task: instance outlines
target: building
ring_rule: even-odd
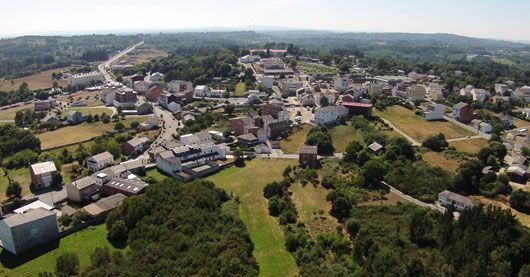
[[[492,129],[492,127],[491,125],[487,123],[477,119],[473,119],[470,123],[471,126],[479,131],[483,132],[484,133],[491,133]]]
[[[303,88],[303,82],[292,78],[287,78],[289,79],[285,79],[280,82],[280,87],[284,93],[288,94],[289,95],[294,95],[299,89]]]
[[[383,146],[376,142],[371,143],[368,147],[372,152],[377,153],[382,149],[383,149]]]
[[[67,122],[70,124],[78,124],[82,122],[83,122],[84,118],[81,112],[73,110],[69,110],[67,114]]]
[[[530,86],[522,86],[524,87],[517,88],[514,92],[514,97],[519,98],[523,98],[528,102],[530,102]]]
[[[112,154],[107,151],[104,152],[88,158],[86,162],[88,168],[91,172],[95,172],[105,168],[113,164],[113,158]]]
[[[48,162],[43,162],[35,164],[30,165],[29,168],[31,177],[32,185],[37,189],[47,188],[53,185],[55,179],[58,174],[55,164],[51,161],[46,161]]]
[[[130,179],[114,178],[108,182],[103,185],[103,189],[104,195],[109,196],[117,194],[122,194],[126,196],[132,196],[137,195],[144,191],[148,184],[136,178]]]
[[[342,106],[330,106],[317,108],[315,112],[314,119],[315,123],[319,125],[333,124],[336,123],[337,119],[342,116],[347,116],[349,112],[348,108],[345,108],[347,107],[340,105]]]
[[[231,129],[233,130],[236,136],[239,136],[248,133],[250,128],[256,127],[255,126],[255,121],[251,118],[247,116],[244,117],[234,118],[229,121]]]
[[[209,90],[208,86],[204,85],[197,85],[195,88],[194,92],[194,96],[197,97],[209,97]]]
[[[274,81],[274,76],[266,75],[261,77],[260,82],[264,87],[268,89],[272,89]]]
[[[303,166],[307,166],[313,168],[317,168],[318,166],[318,150],[317,146],[302,146],[301,148],[300,146],[299,160],[299,164]]]
[[[352,115],[371,115],[373,104],[369,102],[349,102],[345,101],[341,103],[341,106],[345,107],[348,109],[348,113]]]
[[[478,202],[474,201],[469,198],[446,190],[438,194],[439,195],[438,200],[441,206],[448,208],[452,206],[454,206],[458,212],[478,206]]]
[[[133,75],[124,77],[123,80],[124,84],[125,84],[129,87],[133,88],[135,82],[139,82],[144,81],[144,77],[143,75],[135,74]]]
[[[445,106],[441,104],[431,103],[428,107],[424,114],[425,119],[429,121],[436,120],[442,120],[445,113]]]
[[[38,246],[56,239],[59,237],[59,230],[57,222],[57,217],[56,212],[41,208],[37,208],[28,211],[22,214],[16,214],[6,218],[0,222],[0,238],[2,242],[2,247],[13,254],[17,255],[32,249]]]
[[[187,134],[180,136],[180,139],[179,139],[182,144],[182,145],[201,144],[205,143],[212,142],[212,138],[209,132],[205,131],[201,131],[193,134]]]
[[[453,118],[458,121],[465,123],[469,123],[473,118],[474,111],[473,107],[472,107],[466,103],[462,102],[457,103],[453,108]]]
[[[167,110],[173,113],[176,113],[180,111],[181,109],[181,105],[175,102],[172,102],[168,104],[166,108],[167,108]]]
[[[121,150],[124,155],[129,156],[137,156],[139,155],[148,148],[150,144],[150,140],[148,138],[144,137],[139,137],[141,138],[134,138],[128,141],[121,144]]]
[[[137,114],[140,115],[145,115],[152,114],[153,112],[153,106],[151,103],[145,102],[136,107]]]
[[[146,94],[144,93],[148,91],[147,90],[152,84],[151,82],[143,81],[135,81],[133,85],[134,90],[142,94]]]
[[[477,101],[481,103],[483,103],[488,98],[490,94],[485,90],[483,89],[473,88],[470,93],[472,93],[471,94],[473,101]]]
[[[412,102],[420,102],[424,100],[426,94],[426,90],[424,86],[418,85],[414,85],[407,87],[405,92],[407,96],[407,99]]]
[[[98,71],[92,71],[94,72],[75,74],[73,74],[68,77],[68,83],[70,86],[87,85],[91,85],[99,83],[106,81],[105,80],[104,76]]]
[[[250,133],[246,133],[237,137],[238,141],[238,145],[244,148],[249,148],[253,147],[259,143],[257,138],[254,134]]]
[[[475,88],[474,87],[473,85],[467,85],[466,87],[461,89],[460,92],[460,94],[461,96],[472,97],[471,91]]]
[[[238,59],[242,63],[252,63],[256,62],[260,60],[260,56],[254,55],[246,55]]]
[[[34,110],[37,111],[45,111],[50,110],[56,107],[56,101],[57,100],[49,98],[51,99],[43,100],[38,100],[34,102]]]
[[[154,72],[156,73],[151,74],[150,79],[151,82],[156,82],[163,81],[165,77],[165,75],[159,72]]]
[[[350,84],[349,79],[340,77],[334,79],[334,87],[337,91],[341,92],[345,92],[347,90],[351,87]]]
[[[270,147],[263,143],[255,147],[255,150],[256,154],[271,154],[272,152],[271,148]]]
[[[166,174],[172,177],[176,177],[176,175],[182,171],[182,166],[180,162],[176,157],[172,151],[168,150],[163,152],[155,154],[155,159],[157,168]]]
[[[95,179],[89,176],[72,182],[66,185],[66,191],[68,200],[71,201],[80,203],[83,202],[89,202],[93,200],[97,200],[99,197],[99,187],[97,184]]]
[[[112,102],[115,107],[125,107],[134,106],[134,105],[137,101],[137,93],[131,89],[127,88],[120,88],[114,91],[115,94],[114,99]]]
[[[192,82],[188,81],[177,80],[173,80],[168,83],[168,85],[169,91],[175,93],[180,93],[193,92],[194,88],[193,87]]]
[[[505,92],[509,91],[509,89],[507,85],[503,84],[495,84],[495,92],[500,95],[504,95]]]
[[[101,199],[96,202],[83,207],[83,210],[93,219],[101,219],[105,218],[108,213],[113,209],[121,205],[126,196],[120,193],[118,193]]]
[[[145,93],[146,100],[150,101],[151,102],[157,102],[159,98],[164,92],[162,86],[158,84],[152,84],[147,90]]]
[[[443,89],[442,85],[441,87],[438,83],[430,83],[427,89],[427,92],[432,100],[437,102],[438,101],[442,101],[444,98]]]

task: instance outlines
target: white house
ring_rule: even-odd
[[[96,83],[105,81],[105,79],[103,75],[98,71],[92,71],[94,72],[75,74],[73,74],[68,77],[68,84],[72,86],[81,85],[88,85],[92,83]]]
[[[292,79],[285,79],[280,83],[281,89],[282,89],[284,93],[290,94],[294,94],[298,89],[303,88],[303,82],[298,80]]]
[[[315,123],[319,125],[331,124],[336,123],[336,122],[339,117],[348,115],[348,110],[346,107],[342,106],[326,106],[328,107],[323,107],[316,109],[315,113],[314,118]]]
[[[87,166],[89,170],[93,172],[98,171],[108,166],[113,164],[113,158],[112,154],[107,151],[104,152],[88,158],[87,161]]]
[[[457,211],[462,211],[466,209],[472,208],[478,205],[479,204],[475,201],[474,201],[469,198],[446,190],[440,193],[439,194],[439,199],[438,199],[441,206],[446,207],[454,206],[455,207]]]
[[[151,74],[150,79],[150,81],[154,82],[163,81],[165,76],[165,75],[159,72],[154,72],[156,73]]]
[[[182,92],[188,92],[193,91],[193,86],[191,81],[173,80],[168,83],[168,87],[170,91],[175,93]]]
[[[473,99],[473,101],[484,102],[489,95],[489,94],[490,93],[483,89],[473,88],[470,93]]]
[[[406,88],[406,93],[408,100],[412,102],[416,102],[423,101],[425,97],[426,93],[426,90],[424,86],[417,85],[413,85],[411,86]]]
[[[172,151],[168,150],[157,154],[155,158],[156,162],[157,168],[163,172],[173,177],[174,177],[179,173],[181,172],[182,168],[181,162],[177,159]]]
[[[433,104],[430,104],[426,111],[425,110],[424,115],[425,119],[429,121],[434,120],[442,120],[445,112],[445,106],[441,104],[431,103]]]
[[[208,86],[204,85],[198,85],[195,87],[194,94],[197,97],[209,97],[209,90]]]
[[[427,89],[427,92],[433,101],[439,101],[443,100],[443,87],[436,83],[430,83]]]

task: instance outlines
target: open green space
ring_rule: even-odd
[[[22,195],[25,195],[30,192],[31,179],[28,167],[22,167],[20,168],[11,170],[7,170],[8,176],[13,180],[19,183],[22,187]],[[1,191],[0,190],[0,194],[5,194],[5,190]]]
[[[469,135],[473,135],[471,132],[459,126],[447,121],[428,121],[417,115],[412,111],[400,106],[394,106],[390,107],[387,107],[383,112],[375,110],[375,114],[390,121],[396,127],[416,140],[421,142],[428,137],[439,133],[443,133],[447,139],[461,138]]]
[[[275,180],[281,180],[283,171],[286,166],[295,164],[296,160],[275,160],[258,159],[246,162],[246,166],[242,168],[236,167],[231,167],[207,178],[212,181],[219,187],[239,198],[240,202],[239,211],[240,216],[245,224],[255,248],[253,254],[260,265],[260,276],[293,276],[298,274],[298,269],[294,259],[285,246],[284,234],[277,219],[268,215],[268,205],[267,201],[263,196],[263,189],[266,184]]]
[[[332,138],[334,148],[336,153],[341,153],[345,152],[347,144],[355,139],[360,141],[364,140],[363,139],[359,131],[358,132],[355,128],[348,124],[349,125],[338,125],[333,127],[328,130]]]
[[[316,63],[302,62],[298,62],[297,67],[298,70],[306,74],[310,74],[325,73],[333,75],[337,75],[341,72],[335,67],[329,66],[322,64]]]
[[[283,152],[287,154],[298,153],[299,153],[299,151],[300,147],[304,145],[307,135],[309,132],[313,127],[312,125],[307,125],[307,124],[302,126],[302,129],[295,131],[288,137],[280,141],[280,145]]]
[[[82,230],[63,238],[58,242],[48,244],[36,250],[15,257],[4,250],[0,253],[0,275],[5,276],[35,276],[40,272],[47,271],[53,273],[57,257],[64,253],[69,252],[77,254],[79,257],[81,269],[85,267],[89,264],[90,256],[97,247],[107,247],[112,250],[124,251],[128,248],[121,249],[115,248],[107,239],[107,232],[105,224],[101,224],[96,226],[90,226]]]
[[[242,96],[247,90],[246,91],[246,86],[244,82],[238,82],[240,83],[236,84],[235,90],[235,94],[233,95],[238,96]]]

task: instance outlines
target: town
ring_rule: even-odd
[[[5,195],[0,196],[0,276],[214,275],[285,276],[312,275],[389,275],[393,276],[470,275],[527,276],[530,272],[529,246],[530,229],[530,48],[525,43],[479,39],[449,35],[395,33],[366,34],[299,31],[192,31],[179,33],[64,36],[62,40],[49,36],[0,39],[0,189]],[[14,47],[19,44],[44,57],[49,52],[38,43],[55,45],[55,64],[35,59],[30,67],[23,62],[25,52]],[[21,57],[19,61],[6,59],[10,50]],[[444,44],[454,48],[449,54]]]

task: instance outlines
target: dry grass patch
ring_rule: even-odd
[[[34,90],[39,89],[44,89],[53,87],[52,73],[57,73],[64,72],[70,69],[72,67],[61,68],[53,69],[45,71],[24,77],[15,79],[9,80],[4,79],[0,80],[0,90],[5,91],[17,90],[22,83],[26,82],[30,89]],[[63,78],[57,81],[60,87],[65,87],[68,85],[66,79]]]
[[[455,172],[458,168],[458,166],[463,162],[459,160],[457,160],[449,159],[444,156],[443,153],[435,152],[427,152],[422,154],[422,159],[432,166],[439,167],[447,171],[451,172]]]
[[[347,144],[355,139],[355,140],[364,141],[359,131],[350,125],[338,125],[329,129],[329,132],[332,138],[334,148],[336,153],[341,153],[345,152]]]
[[[299,214],[299,218],[309,229],[311,236],[315,236],[322,233],[332,234],[336,232],[336,226],[338,226],[338,221],[330,215],[331,205],[328,201],[326,201],[327,190],[321,186],[316,187],[310,184],[303,186],[300,184],[296,183],[291,185],[290,190],[293,193],[292,198]]]
[[[286,153],[299,153],[299,151],[300,147],[304,145],[307,135],[309,132],[313,127],[314,126],[306,124],[302,126],[302,129],[295,132],[288,137],[280,141],[280,145],[283,152]]]
[[[457,151],[472,154],[477,154],[481,149],[487,147],[489,142],[485,139],[479,138],[477,139],[473,139],[465,140],[450,142],[449,145],[450,147],[454,147]]]
[[[0,120],[14,120],[17,111],[27,110],[26,109],[34,110],[34,104],[25,104],[19,106],[3,110],[0,110]]]
[[[139,48],[138,49],[126,55],[126,58],[130,60],[130,63],[136,65],[136,64],[140,64],[151,61],[153,59],[163,58],[168,56],[168,53],[164,51],[157,49],[153,46],[149,46],[145,47]]]
[[[427,121],[423,118],[414,114],[414,112],[400,106],[387,107],[383,112],[375,110],[375,114],[388,120],[398,128],[415,139],[416,140],[421,142],[428,137],[439,133],[443,133],[447,139],[461,138],[473,134],[465,129],[452,123],[445,121]]]

